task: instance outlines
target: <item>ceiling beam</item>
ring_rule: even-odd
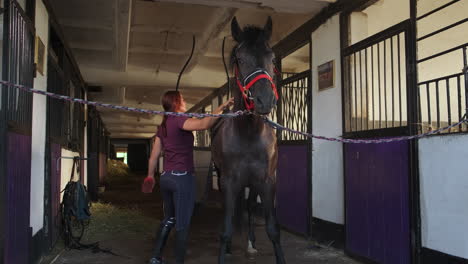
[[[312,6],[316,7],[317,6],[322,7],[328,3],[333,3],[337,0],[319,0],[287,1],[255,0],[245,0],[241,1],[237,0],[157,0],[160,2],[172,2],[186,4],[192,4],[208,6],[221,7],[233,8],[240,9],[254,9],[258,11],[262,11],[263,10],[268,12],[275,11],[279,12],[300,13],[308,13]],[[307,4],[309,6],[303,6]]]
[[[111,134],[111,138],[126,138],[137,139],[142,138],[149,139],[153,137],[156,133],[157,132],[152,132],[154,133],[113,133]]]
[[[84,87],[86,83],[84,80],[79,67],[76,61],[74,54],[71,49],[68,42],[67,42],[61,26],[57,17],[56,18],[56,13],[51,3],[51,0],[43,0],[43,2],[48,12],[49,16],[49,20],[51,25],[54,29],[62,42],[64,46],[65,51],[67,54],[71,59],[72,67],[75,72],[76,72],[80,82]]]
[[[114,126],[114,128],[109,128],[106,126],[108,129],[112,134],[121,133],[155,133],[156,131],[157,126],[155,124],[153,127],[149,129],[147,128],[117,128],[117,130]]]
[[[153,128],[157,125],[157,122],[141,122],[141,121],[139,122],[125,123],[125,126],[136,126],[142,128],[144,127]],[[122,121],[118,122],[112,121],[106,121],[106,127],[111,130],[116,129],[123,126],[122,123]]]
[[[157,0],[160,2],[167,2],[187,4],[192,4],[208,6],[220,7],[224,7],[240,9],[240,8],[251,9],[261,9],[272,10],[266,7],[262,7],[261,3],[257,2],[242,1],[220,0]]]
[[[196,39],[197,51],[189,64],[185,72],[190,72],[193,68],[197,64],[199,59],[204,56],[208,49],[210,41],[216,38],[230,22],[236,13],[237,9],[233,8],[220,8],[220,10],[216,12],[213,16],[209,25],[198,39]]]
[[[161,97],[165,92],[170,90],[174,90],[174,86],[126,86],[126,98],[132,98],[139,97],[139,95],[146,95],[149,97]],[[179,89],[183,96],[197,97],[202,98],[211,92],[215,90],[215,88],[195,87],[183,88],[183,89]]]
[[[188,45],[186,49],[174,49],[168,48],[166,49],[161,47],[147,46],[134,46],[129,49],[130,54],[131,53],[138,53],[149,54],[162,55],[166,54],[177,55],[182,55],[187,56],[189,55],[191,51],[191,46],[189,49]]]
[[[189,112],[190,113],[199,111],[200,109],[207,105],[210,105],[215,98],[221,93],[223,93],[227,88],[228,90],[228,86],[229,85],[225,84],[221,87],[216,89],[204,98],[187,110],[187,112]]]
[[[71,28],[86,29],[95,30],[99,30],[112,31],[113,29],[112,23],[109,23],[102,20],[94,19],[96,20],[90,19],[79,19],[64,17],[60,17],[59,20],[60,24],[64,27]]]
[[[164,91],[169,90],[173,90],[175,86],[167,86],[147,85],[127,85],[126,87],[128,90],[128,92],[132,92],[133,90],[142,89],[159,90]],[[182,92],[194,92],[199,91],[210,92],[217,88],[213,88],[209,87],[187,86],[184,86],[184,88],[180,88],[178,89]]]
[[[162,34],[167,32],[181,34],[186,34],[193,35],[193,34],[197,35],[201,33],[202,32],[197,32],[186,30],[179,28],[178,28],[175,32],[173,27],[169,26],[158,25],[156,28],[154,25],[150,25],[139,24],[135,25],[131,25],[131,32],[140,33],[141,33]]]
[[[300,26],[273,46],[273,50],[277,58],[283,58],[295,51],[297,49],[309,43],[311,34],[329,19],[338,13],[356,8],[374,0],[339,0],[324,8],[317,14],[312,18]]]
[[[115,43],[114,62],[115,60],[117,70],[121,72],[127,72],[128,59],[130,36],[131,20],[132,12],[133,0],[115,0],[115,20],[114,27]]]
[[[83,50],[100,51],[112,51],[113,49],[114,48],[110,45],[108,45],[100,43],[95,43],[77,42],[70,42],[70,48],[75,49]]]

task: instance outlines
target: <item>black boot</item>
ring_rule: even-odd
[[[162,259],[162,252],[165,246],[171,230],[175,222],[175,218],[171,218],[167,220],[162,222],[157,233],[155,245],[153,253],[153,257],[150,260],[150,264],[163,264]]]
[[[183,264],[185,259],[187,244],[188,233],[188,228],[180,230],[179,229],[176,233],[176,239],[175,252],[176,264]]]

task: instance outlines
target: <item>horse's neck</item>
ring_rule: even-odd
[[[237,122],[234,123],[240,128],[236,131],[239,131],[245,137],[256,138],[257,136],[261,136],[262,133],[265,127],[264,128],[265,123],[263,122],[259,116],[251,115],[247,115],[249,116],[243,116],[237,119]]]

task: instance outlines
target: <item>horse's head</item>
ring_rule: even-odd
[[[231,63],[234,67],[237,85],[242,94],[244,103],[247,109],[259,114],[269,114],[277,102],[278,98],[275,83],[273,79],[274,74],[274,54],[269,44],[272,32],[272,21],[270,16],[264,27],[246,26],[242,30],[234,16],[231,25],[232,36],[237,43],[232,52],[231,57]]]

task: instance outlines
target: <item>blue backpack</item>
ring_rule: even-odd
[[[66,186],[64,190],[62,205],[63,215],[67,217],[74,216],[76,220],[81,221],[90,219],[91,214],[89,209],[90,203],[87,190],[85,186],[79,181],[72,181],[74,176],[75,166],[79,162],[75,157],[72,169],[70,180]]]

